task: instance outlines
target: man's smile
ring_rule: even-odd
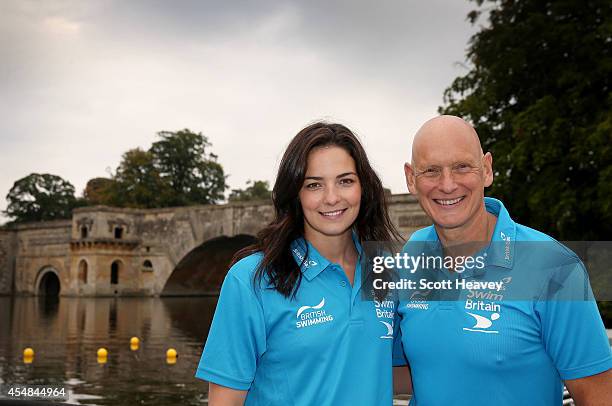
[[[453,199],[433,199],[434,202],[439,205],[444,206],[452,206],[456,205],[465,199],[465,196],[461,196]]]

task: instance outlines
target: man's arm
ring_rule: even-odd
[[[246,397],[247,391],[238,390],[226,387],[209,382],[209,386],[208,403],[209,406],[242,406]]]
[[[566,386],[577,406],[612,406],[612,369],[605,372],[582,378],[564,381]]]

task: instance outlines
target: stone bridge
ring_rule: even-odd
[[[0,228],[0,294],[57,294],[69,296],[160,295],[196,295],[217,293],[232,256],[236,251],[252,242],[257,232],[273,218],[273,207],[268,201],[158,209],[129,209],[98,206],[75,209],[71,220],[19,224]],[[391,196],[389,208],[392,220],[406,238],[416,229],[429,224],[414,197],[405,194]]]

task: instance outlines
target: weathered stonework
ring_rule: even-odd
[[[273,218],[273,206],[268,202],[246,202],[221,205],[196,206],[160,209],[127,209],[98,206],[75,209],[71,220],[22,224],[0,228],[0,294],[38,294],[48,280],[57,277],[61,296],[161,295],[170,276],[184,258],[196,250],[206,256],[199,260],[192,257],[181,263],[190,267],[181,271],[204,273],[209,269],[223,269],[231,255],[219,253],[219,237],[234,237],[246,242]],[[393,195],[389,207],[391,219],[405,237],[429,223],[413,196],[407,195]],[[189,287],[176,285],[174,290],[187,294]],[[218,275],[210,279],[216,287],[223,278]],[[200,262],[207,267],[205,271],[196,268]],[[211,240],[216,241],[215,245],[202,245]],[[178,278],[184,281],[190,279],[188,275]],[[225,244],[235,249],[236,242]]]

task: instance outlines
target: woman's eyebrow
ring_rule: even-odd
[[[341,178],[346,176],[353,175],[357,176],[358,175],[354,172],[347,172],[336,176],[336,178]],[[313,176],[308,176],[303,179],[307,180],[311,179],[314,180],[321,180],[325,179],[323,177]]]
[[[336,178],[340,178],[351,175],[356,175],[354,176],[358,175],[354,172],[345,172],[347,173],[343,173],[337,176]]]

